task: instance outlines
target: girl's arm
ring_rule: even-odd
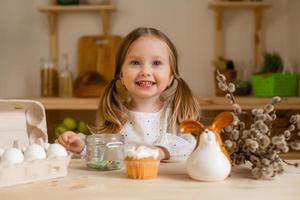
[[[78,135],[77,133],[70,131],[68,131],[62,134],[62,135],[58,137],[57,142],[65,147],[67,150],[77,154],[81,154],[85,148],[84,135],[79,133]]]
[[[170,155],[169,151],[166,147],[160,146],[154,146],[158,148],[160,157],[160,160],[169,160],[170,159]]]
[[[164,160],[181,161],[186,160],[190,154],[194,149],[196,145],[196,139],[190,134],[179,135],[171,134],[167,133],[162,139],[160,143],[155,146],[163,147],[166,151],[167,150],[169,156]]]

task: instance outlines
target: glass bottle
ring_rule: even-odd
[[[57,71],[54,66],[54,62],[43,58],[41,60],[41,68],[40,72],[41,82],[41,96],[46,97],[50,97],[57,96],[58,92],[58,76]]]
[[[62,63],[62,67],[59,74],[59,96],[62,97],[72,97],[73,95],[73,78],[72,73],[69,69],[68,59],[68,55],[64,53]]]

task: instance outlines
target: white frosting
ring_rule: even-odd
[[[137,146],[133,146],[126,149],[125,154],[128,157],[133,157],[135,159],[139,159],[143,158],[152,157],[156,159],[159,157],[159,150],[157,149],[150,148],[145,146],[141,146],[135,147]]]

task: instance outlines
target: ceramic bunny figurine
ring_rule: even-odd
[[[231,124],[234,118],[232,112],[222,112],[214,119],[213,123],[209,126],[205,126],[199,122],[191,120],[183,121],[180,125],[180,130],[182,133],[186,133],[190,132],[196,134],[198,140],[197,145],[194,151],[192,152],[187,161],[187,171],[189,176],[194,179],[202,181],[220,181],[225,179],[229,174],[231,170],[231,164],[228,152],[225,148],[220,135],[221,129],[226,127]]]

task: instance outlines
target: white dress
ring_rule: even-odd
[[[131,111],[129,113],[130,119],[123,127],[120,132],[125,138],[125,143],[128,145],[139,145],[156,146],[160,146],[165,147],[169,151],[170,157],[169,161],[181,161],[186,159],[193,150],[196,144],[195,138],[190,134],[183,134],[169,133],[167,132],[168,118],[170,111],[169,109],[164,113],[161,111],[154,113],[137,112]]]

